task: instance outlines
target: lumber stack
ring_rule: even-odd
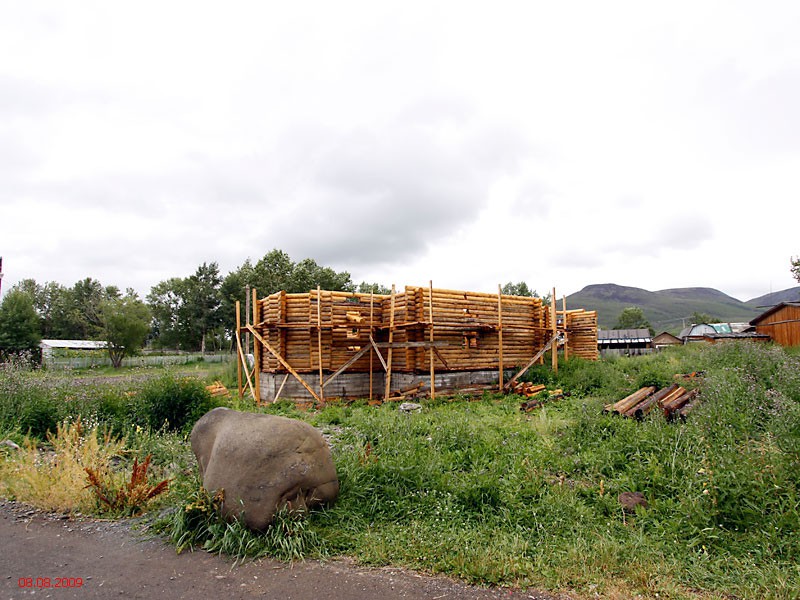
[[[298,373],[334,372],[346,365],[349,373],[381,372],[382,367],[372,348],[351,364],[347,365],[358,353],[371,347],[370,338],[382,346],[378,351],[387,364],[390,351],[386,344],[392,342],[391,368],[393,372],[429,373],[432,353],[435,372],[481,371],[498,369],[502,364],[506,369],[527,364],[545,345],[552,335],[550,312],[538,298],[441,289],[421,286],[408,286],[390,296],[319,290],[302,293],[280,291],[258,300],[256,329],[266,342]],[[568,355],[597,359],[597,317],[595,311],[567,310]],[[271,352],[262,351],[260,368],[262,372],[285,373],[287,368]],[[430,347],[431,338],[436,343],[435,352]]]
[[[598,356],[597,328],[597,311],[576,310],[568,310],[566,319],[567,339],[567,352],[570,357],[575,356],[590,360],[597,360]]]
[[[688,390],[676,383],[659,390],[652,386],[644,387],[636,391],[615,403],[604,406],[604,412],[616,414],[626,417],[640,419],[653,410],[657,409],[663,412],[664,417],[669,421],[679,418],[685,420],[687,416],[696,405],[699,399],[699,389]]]
[[[230,398],[231,395],[229,390],[224,386],[221,381],[216,381],[211,384],[206,386],[206,389],[212,397],[217,398]]]

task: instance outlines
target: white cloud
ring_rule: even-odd
[[[800,103],[800,7],[788,1],[758,7],[746,2],[672,3],[660,7],[636,2],[500,5],[377,3],[359,2],[286,4],[237,1],[223,5],[201,2],[66,5],[53,1],[6,6],[0,28],[0,245],[6,272],[3,289],[26,277],[71,284],[87,276],[144,293],[161,279],[190,274],[201,262],[217,260],[224,271],[276,248],[351,272],[356,280],[419,284],[493,291],[498,283],[523,280],[543,292],[555,284],[566,294],[599,281],[654,289],[706,285],[744,299],[795,285],[788,268],[789,256],[800,254],[795,231],[799,216]]]

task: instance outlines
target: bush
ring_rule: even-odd
[[[207,412],[223,404],[219,400],[212,398],[201,381],[195,378],[176,378],[169,374],[165,374],[160,377],[147,382],[137,396],[139,421],[154,430],[183,431],[190,429],[197,420]]]

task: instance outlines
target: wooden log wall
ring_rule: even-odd
[[[408,286],[394,296],[393,343],[429,342],[432,327],[435,344],[434,363],[436,372],[498,369],[499,365],[499,327],[502,326],[503,366],[509,369],[526,364],[550,339],[551,317],[539,298],[502,295],[492,294]],[[303,373],[319,372],[320,364],[318,333],[321,327],[322,368],[329,372],[337,370],[368,344],[371,330],[376,342],[388,342],[392,308],[392,296],[312,290],[308,293],[277,292],[258,301],[258,310],[262,321],[255,326],[264,338],[297,371]],[[582,310],[567,311],[569,355],[597,359],[596,313]],[[392,371],[408,373],[428,373],[430,368],[430,350],[421,345],[407,348],[395,347],[392,354]],[[264,351],[261,357],[261,370],[267,372],[285,372],[284,368],[271,353]],[[369,352],[348,368],[348,372],[370,372],[370,356]],[[388,350],[381,347],[382,358],[387,359]],[[381,369],[379,361],[375,360],[372,368]],[[370,322],[370,299],[374,319]]]
[[[566,327],[567,331],[567,349],[569,357],[579,357],[590,360],[597,360],[599,355],[598,351],[597,332],[597,312],[580,309],[567,311]]]

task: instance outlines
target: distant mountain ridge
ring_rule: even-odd
[[[655,330],[678,332],[694,313],[703,313],[727,322],[748,322],[763,312],[763,307],[786,301],[800,300],[800,286],[762,296],[743,302],[713,288],[697,287],[667,289],[653,292],[639,288],[610,284],[590,284],[581,290],[567,297],[567,307],[583,308],[598,311],[598,325],[603,329],[612,329],[624,308],[635,306],[640,308]]]

